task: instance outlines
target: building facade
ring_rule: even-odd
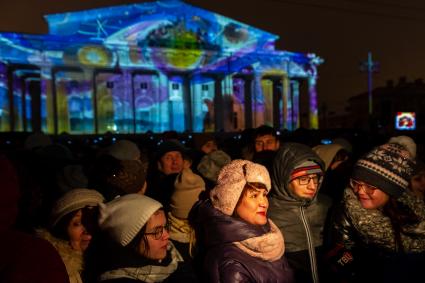
[[[309,128],[318,128],[316,83],[317,79],[317,67],[324,61],[314,54],[305,54],[276,50],[275,43],[277,36],[215,13],[174,0],[168,0],[49,15],[44,16],[50,29],[47,35],[34,35],[18,33],[0,33],[0,131],[30,131],[41,130],[52,135],[64,132],[73,134],[161,132],[170,130],[198,132],[235,131],[264,124],[292,130],[300,126],[300,96],[307,96],[309,114],[307,123]]]

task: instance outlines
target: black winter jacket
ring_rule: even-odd
[[[289,266],[285,257],[283,256],[278,260],[272,262],[263,260],[252,256],[239,249],[233,242],[238,242],[250,238],[260,236],[270,231],[270,225],[256,226],[239,219],[224,214],[212,206],[210,200],[197,202],[193,210],[194,222],[196,226],[197,234],[197,239],[203,247],[205,252],[203,267],[203,278],[202,282],[221,282],[225,283],[232,282],[278,282],[280,283],[293,282],[293,273]]]

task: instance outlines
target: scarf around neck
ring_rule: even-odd
[[[275,261],[279,259],[283,256],[285,247],[284,246],[284,239],[282,234],[279,228],[269,218],[270,228],[270,232],[264,234],[260,236],[251,238],[238,242],[233,242],[236,246],[249,255],[268,261]]]
[[[180,219],[176,217],[170,212],[168,212],[168,220],[170,224],[170,238],[179,242],[184,243],[190,243],[192,239],[193,241],[193,236],[194,232],[187,219]]]
[[[389,217],[384,214],[380,209],[364,209],[361,205],[353,191],[349,188],[347,188],[344,193],[344,197],[345,209],[351,222],[360,235],[363,241],[367,244],[372,244],[379,247],[394,251],[396,251],[395,234]],[[403,246],[406,252],[421,252],[425,251],[425,222],[423,216],[419,214],[421,221],[416,225],[411,225],[403,227],[403,232],[401,232],[401,238]],[[398,200],[410,207],[415,213],[419,210],[416,202],[406,193],[398,199]]]
[[[178,262],[182,262],[183,258],[171,242],[169,243],[168,249],[171,254],[171,260],[170,264],[166,266],[154,265],[150,265],[139,267],[127,267],[111,270],[105,272],[100,275],[99,281],[103,281],[112,279],[127,278],[138,280],[148,283],[162,282],[172,274],[176,270],[178,266]]]

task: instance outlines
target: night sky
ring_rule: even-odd
[[[419,78],[425,78],[425,1],[419,0],[260,0],[187,0],[185,2],[229,17],[280,36],[276,49],[316,54],[325,59],[325,63],[319,67],[318,93],[320,106],[326,105],[329,111],[342,112],[347,105],[346,101],[349,97],[367,91],[367,75],[359,70],[360,63],[366,60],[368,51],[372,52],[374,60],[379,61],[380,71],[373,76],[374,87],[383,86],[391,79],[397,82],[400,76],[405,76],[409,82]],[[0,31],[43,34],[49,31],[42,15],[132,3],[139,3],[144,1],[116,0],[0,0]]]

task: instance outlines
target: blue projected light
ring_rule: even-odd
[[[6,80],[8,65],[32,66],[15,71],[15,76],[22,77],[30,75],[40,77],[42,130],[49,133],[89,134],[95,132],[135,133],[191,130],[197,132],[225,130],[240,131],[245,127],[245,95],[252,92],[253,115],[262,123],[270,123],[269,113],[273,113],[272,104],[267,100],[274,94],[258,85],[252,86],[244,80],[252,81],[255,75],[260,80],[268,76],[278,76],[284,79],[307,79],[315,81],[317,76],[316,67],[324,61],[315,55],[275,50],[275,42],[279,37],[236,20],[175,0],[131,4],[58,14],[45,15],[49,28],[49,34],[37,35],[14,33],[0,33],[0,131],[10,130],[9,108],[13,107],[16,113],[20,113],[18,104],[8,100],[9,85]],[[215,98],[218,94],[230,98],[233,115],[224,114],[227,120],[216,126],[216,111]],[[316,95],[311,95],[310,108],[317,112]],[[19,82],[14,83],[12,93],[20,93]],[[298,109],[288,104],[289,113],[297,113]],[[281,117],[281,124],[288,123],[285,117]],[[308,92],[316,94],[313,88]]]

